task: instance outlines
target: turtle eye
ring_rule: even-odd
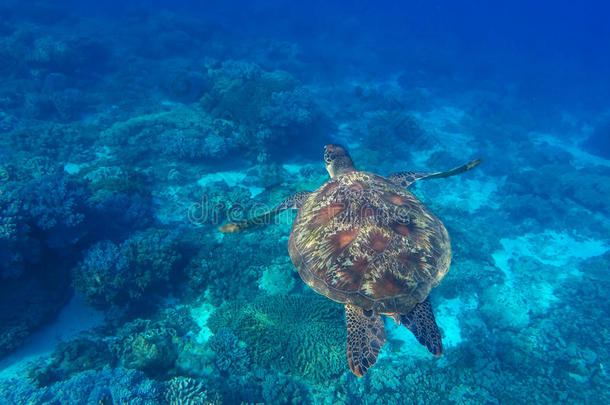
[[[335,144],[328,144],[330,145],[325,145],[324,150],[324,160],[326,164],[329,164],[336,160],[341,158],[345,156],[349,158],[349,156],[346,151],[341,145]]]

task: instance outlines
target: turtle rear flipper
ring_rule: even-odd
[[[429,299],[427,299],[418,304],[406,315],[400,315],[400,323],[404,324],[415,336],[419,343],[427,347],[430,352],[436,356],[440,356],[443,351],[442,341],[439,328],[435,321],[435,319]]]
[[[407,187],[414,182],[420,180],[424,180],[448,177],[463,173],[479,165],[483,161],[480,159],[476,159],[463,165],[445,172],[399,172],[391,174],[386,178],[397,185]]]
[[[222,232],[240,232],[249,228],[256,227],[254,226],[268,225],[275,216],[287,209],[299,209],[304,200],[312,193],[308,191],[300,191],[280,203],[270,211],[264,213],[250,218],[249,219],[227,223],[218,229]]]
[[[365,374],[368,368],[375,364],[380,350],[386,340],[385,330],[382,318],[373,311],[365,311],[361,308],[353,305],[346,304],[345,307],[347,327],[347,353],[348,363],[351,370],[356,376],[361,377]]]

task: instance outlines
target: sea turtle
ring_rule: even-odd
[[[386,338],[383,321],[380,315],[392,316],[397,323],[405,325],[432,354],[439,356],[443,351],[440,333],[427,296],[432,287],[437,286],[449,269],[451,258],[450,239],[442,222],[406,188],[415,181],[446,177],[462,173],[478,165],[479,159],[446,172],[397,172],[385,178],[369,172],[357,170],[345,148],[340,145],[326,145],[323,153],[330,179],[314,192],[301,191],[282,202],[270,211],[246,220],[227,223],[219,229],[224,232],[237,232],[259,225],[268,224],[273,217],[287,209],[298,210],[288,242],[289,254],[303,281],[317,292],[345,306],[347,329],[347,357],[350,370],[360,378],[375,363]]]

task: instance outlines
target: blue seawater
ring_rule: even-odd
[[[188,1],[106,2],[1,0],[0,11],[0,404],[505,404],[610,404],[610,5],[594,1],[318,1]],[[343,306],[317,293],[301,280],[286,249],[295,212],[286,211],[264,226],[238,233],[221,233],[218,228],[229,221],[259,215],[301,189],[313,191],[329,180],[322,153],[326,144],[343,144],[358,168],[385,176],[400,171],[431,172],[448,170],[480,157],[484,163],[462,175],[416,182],[409,189],[447,226],[454,256],[448,273],[429,296],[443,343],[443,355],[435,358],[407,329],[385,316],[386,339],[376,363],[359,379],[349,369],[346,352],[346,321]],[[326,243],[341,250],[352,236],[343,233]],[[332,221],[337,211],[319,211],[319,221]],[[403,235],[418,229],[394,223],[393,230]],[[345,266],[363,262],[341,256]],[[387,269],[391,274],[407,271],[408,267]]]

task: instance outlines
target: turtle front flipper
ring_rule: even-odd
[[[435,319],[429,299],[427,299],[418,304],[406,315],[400,315],[400,323],[404,324],[415,336],[419,343],[427,347],[430,352],[436,356],[440,356],[443,351],[442,341],[439,328],[435,321]]]
[[[287,209],[299,209],[304,201],[312,192],[307,191],[300,191],[280,203],[271,210],[264,213],[245,220],[230,222],[219,228],[220,231],[225,233],[232,232],[239,232],[257,226],[268,225],[275,216]]]
[[[347,357],[349,366],[352,372],[358,377],[362,377],[371,366],[375,364],[379,353],[386,340],[385,331],[383,321],[380,315],[372,311],[366,311],[359,307],[347,304],[345,306],[347,329]]]
[[[463,165],[445,172],[399,172],[391,174],[386,178],[395,184],[400,186],[407,187],[414,182],[420,180],[424,180],[448,177],[463,173],[475,167],[481,163],[483,159],[476,159]]]

